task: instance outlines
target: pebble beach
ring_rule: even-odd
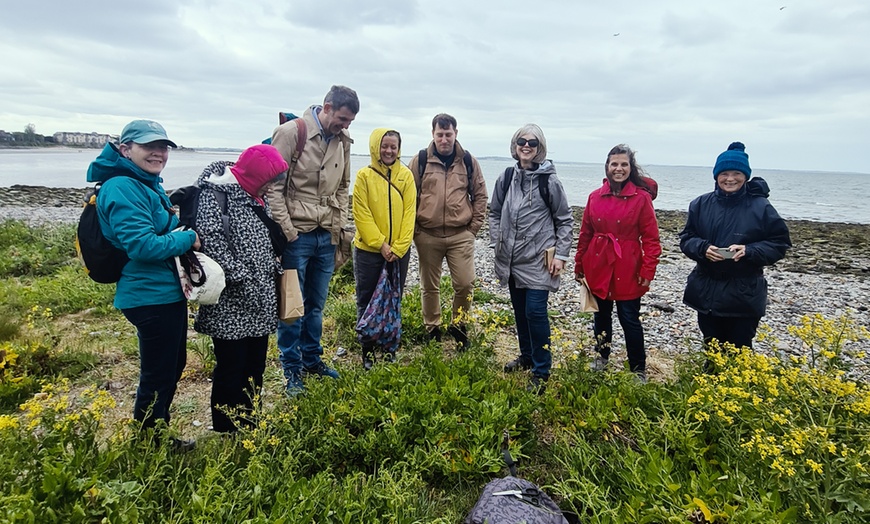
[[[786,327],[799,324],[803,316],[818,313],[829,319],[848,314],[857,325],[870,328],[870,225],[788,220],[793,247],[784,260],[765,271],[769,286],[769,302],[763,322],[778,339],[774,344],[763,340],[755,345],[758,351],[781,357],[789,355],[809,355],[810,349],[788,333]],[[654,281],[642,301],[642,316],[651,373],[668,374],[666,362],[673,362],[674,358],[700,349],[700,336],[694,311],[682,304],[682,294],[686,277],[695,264],[679,252],[677,235],[685,220],[685,213],[677,211],[657,211],[663,251]],[[77,222],[86,188],[52,188],[16,185],[0,188],[0,219],[19,219],[31,224],[72,223]],[[569,337],[570,352],[589,350],[571,332],[591,336],[591,321],[587,315],[580,315],[577,302],[578,284],[573,281],[573,264],[569,264],[563,277],[561,290],[551,295],[550,308]],[[487,230],[482,230],[476,243],[475,258],[480,289],[507,299],[507,289],[500,286],[495,278]],[[870,339],[846,345],[853,352],[863,352],[868,356],[852,360],[855,376],[863,376],[870,368]],[[624,347],[620,330],[615,328],[613,360],[624,358]],[[412,251],[408,285],[418,283],[416,251]],[[575,242],[582,210],[575,207]],[[516,350],[504,347],[505,356]]]

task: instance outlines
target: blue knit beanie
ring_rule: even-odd
[[[748,156],[745,152],[745,145],[740,142],[734,142],[729,145],[728,150],[720,154],[713,169],[714,181],[721,172],[729,170],[734,170],[742,172],[748,181],[751,175],[751,170]]]

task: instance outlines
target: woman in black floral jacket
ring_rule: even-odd
[[[270,183],[285,175],[288,166],[276,149],[269,145],[257,145],[244,150],[236,163],[221,161],[210,164],[196,182],[201,189],[195,227],[202,240],[202,251],[216,261],[225,271],[227,285],[217,304],[200,306],[194,325],[195,330],[212,337],[216,359],[211,398],[211,407],[214,431],[231,432],[237,430],[237,424],[252,426],[253,400],[260,390],[265,366],[268,338],[277,328],[276,276],[281,272],[270,238],[268,203],[262,198]]]

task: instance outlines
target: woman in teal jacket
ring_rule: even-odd
[[[198,249],[201,242],[194,231],[173,231],[178,224],[178,218],[171,210],[171,205],[161,184],[160,174],[165,166],[170,147],[178,147],[169,140],[163,127],[155,121],[137,120],[127,125],[122,132],[119,147],[109,143],[88,169],[87,181],[101,184],[96,202],[100,225],[104,235],[113,245],[127,253],[130,260],[124,268],[117,286],[114,304],[138,330],[140,357],[140,377],[134,407],[134,419],[142,422],[144,427],[153,427],[159,418],[169,422],[169,408],[186,361],[187,309],[186,299],[181,289],[173,257],[180,255],[191,248]],[[188,447],[190,443],[174,442]]]

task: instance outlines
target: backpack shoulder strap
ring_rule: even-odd
[[[542,198],[549,208],[551,208],[551,198],[549,186],[549,173],[545,174],[538,175],[538,187],[539,193]]]
[[[418,154],[418,172],[421,179],[425,171],[425,169],[428,159],[428,154],[427,149],[421,149]]]
[[[467,173],[467,189],[469,201],[473,203],[475,199],[474,197],[473,178],[473,162],[471,154],[465,150],[463,158]]]
[[[505,170],[501,186],[499,187],[500,191],[501,198],[501,202],[504,203],[505,198],[513,178],[514,171],[513,167],[507,167]]]
[[[285,179],[284,192],[285,195],[289,194],[290,184],[295,168],[307,142],[307,124],[301,116],[293,120],[296,124],[297,132],[295,148],[290,160],[288,172]]]
[[[222,191],[213,191],[221,212],[221,215],[223,230],[228,241],[230,237],[230,230],[227,198],[227,194]]]

